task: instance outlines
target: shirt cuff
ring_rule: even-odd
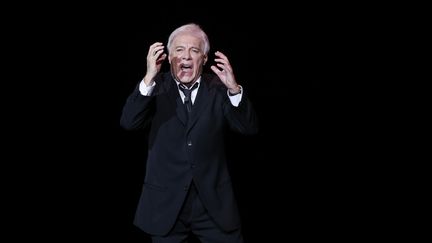
[[[140,93],[144,96],[150,96],[156,84],[155,82],[151,82],[153,83],[149,86],[148,86],[143,82],[145,81],[141,81],[139,85],[139,89]]]
[[[241,102],[243,91],[242,85],[241,87],[239,84],[240,89],[240,93],[234,95],[230,95],[229,92],[229,90],[227,90],[227,94],[229,98],[232,105],[236,107],[238,107],[240,102]]]

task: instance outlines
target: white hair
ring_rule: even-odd
[[[210,45],[209,40],[206,34],[201,28],[200,26],[194,23],[190,23],[179,27],[172,32],[169,37],[167,46],[168,52],[169,52],[171,48],[172,42],[178,35],[183,34],[189,34],[201,39],[204,45],[204,54],[205,52],[206,56],[210,49]]]

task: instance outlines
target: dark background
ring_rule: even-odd
[[[354,6],[344,6],[343,12],[330,5],[288,6],[256,6],[239,10],[229,9],[224,5],[209,7],[185,7],[178,5],[165,9],[160,6],[144,8],[119,6],[63,7],[47,14],[33,14],[34,18],[25,19],[10,35],[12,62],[18,63],[17,72],[12,68],[19,92],[14,93],[11,124],[14,135],[9,140],[15,149],[11,150],[13,168],[18,174],[12,193],[12,225],[29,232],[34,236],[62,241],[66,239],[113,240],[117,242],[146,242],[147,236],[131,224],[144,179],[146,148],[145,132],[127,132],[120,128],[119,121],[122,107],[128,95],[145,74],[145,64],[148,47],[157,40],[166,43],[170,33],[178,26],[192,22],[199,24],[208,34],[211,46],[210,61],[214,58],[214,51],[219,50],[228,55],[238,81],[248,93],[259,115],[260,131],[258,135],[246,137],[227,132],[231,174],[243,221],[246,242],[276,242],[299,238],[303,240],[357,240],[374,231],[374,226],[364,225],[370,214],[372,199],[364,196],[375,175],[368,171],[370,167],[356,141],[363,129],[353,125],[362,117],[356,117],[352,103],[357,93],[351,88],[357,85],[362,77],[363,57],[367,52],[368,36],[364,34],[359,12]]]

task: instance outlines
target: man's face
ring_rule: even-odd
[[[169,51],[169,62],[171,66],[171,71],[177,80],[184,84],[189,85],[193,83],[201,74],[204,65],[207,60],[207,57],[202,50],[204,49],[203,47],[204,43],[198,38],[194,36],[186,34],[181,34],[174,39],[172,43],[171,49]]]

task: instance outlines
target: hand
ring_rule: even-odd
[[[144,81],[146,85],[150,85],[153,79],[157,74],[160,70],[163,62],[166,58],[168,54],[162,53],[164,52],[164,48],[163,43],[159,42],[156,42],[149,47],[149,49],[147,57],[147,70],[146,74],[144,78]]]
[[[224,54],[219,51],[215,52],[216,57],[215,60],[216,64],[219,68],[215,67],[217,66],[212,65],[211,68],[220,79],[223,83],[228,89],[230,93],[235,94],[240,92],[240,88],[235,79],[233,71],[228,59]]]

